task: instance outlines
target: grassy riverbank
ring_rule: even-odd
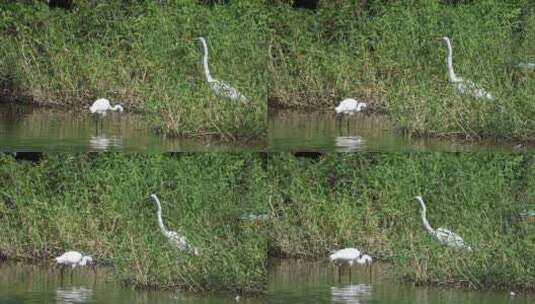
[[[112,266],[117,279],[132,286],[158,288],[180,288],[193,291],[227,290],[249,292],[262,292],[265,288],[266,243],[264,226],[238,219],[241,214],[265,211],[267,192],[265,175],[259,154],[239,154],[153,155],[99,154],[84,155],[48,154],[38,163],[14,160],[11,156],[0,156],[0,255],[10,259],[35,259],[51,263],[51,258],[69,249],[79,250],[92,255],[100,263]],[[191,256],[173,249],[159,230],[156,219],[154,202],[147,200],[149,193],[157,193],[162,203],[164,221],[169,229],[183,233],[201,252],[201,256]]]
[[[531,1],[476,1],[449,5],[447,1],[429,0],[415,4],[398,2],[385,4],[380,1],[322,1],[320,9],[315,12],[307,10],[296,10],[287,5],[279,5],[272,23],[273,33],[270,38],[268,67],[270,88],[270,105],[282,107],[330,109],[345,97],[359,98],[367,102],[373,110],[388,113],[399,129],[413,135],[425,135],[467,138],[471,139],[488,138],[528,141],[535,141],[535,98],[535,74],[509,68],[510,62],[535,62],[535,7]],[[445,61],[446,45],[439,39],[444,36],[449,36],[453,44],[454,66],[458,76],[475,81],[484,87],[496,97],[497,101],[486,101],[460,96],[449,82]]]
[[[227,5],[201,5],[194,1],[145,1],[127,4],[123,1],[76,1],[72,10],[50,9],[44,4],[36,1],[33,5],[16,3],[0,4],[0,36],[2,40],[0,68],[0,89],[6,99],[25,100],[44,105],[55,105],[86,109],[96,98],[107,97],[114,103],[122,103],[128,111],[146,112],[156,131],[167,135],[182,136],[216,135],[227,140],[257,139],[265,135],[267,106],[266,101],[265,69],[266,13],[260,1],[234,1]],[[216,97],[207,86],[201,64],[202,50],[195,40],[198,35],[206,37],[209,50],[209,64],[213,77],[224,81],[235,87],[249,99],[247,105]]]
[[[535,289],[535,222],[524,219],[518,214],[526,209],[535,209],[533,202],[535,174],[532,155],[427,153],[411,154],[358,154],[325,155],[316,160],[285,154],[272,154],[268,178],[272,179],[273,195],[270,204],[274,215],[269,247],[272,256],[317,258],[328,256],[328,251],[351,246],[358,247],[380,259],[392,263],[400,278],[419,284],[462,286],[477,288]],[[422,227],[418,205],[413,197],[419,194],[427,201],[429,223],[435,228],[445,227],[461,235],[473,248],[472,252],[443,247],[431,238]]]

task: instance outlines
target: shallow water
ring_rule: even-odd
[[[409,151],[489,151],[511,152],[522,150],[515,147],[511,144],[504,144],[489,142],[458,142],[451,140],[444,140],[433,138],[410,138],[395,131],[391,123],[384,116],[368,115],[361,113],[350,116],[346,116],[341,120],[337,120],[333,111],[318,111],[270,110],[269,116],[268,143],[271,151],[337,151],[341,152],[364,151],[392,151],[396,152]]]
[[[62,280],[58,269],[47,268],[40,266],[31,266],[20,264],[0,264],[0,304],[55,303],[85,303],[98,304],[102,303],[127,304],[155,304],[178,303],[201,304],[236,303],[234,294],[220,294],[198,295],[185,294],[177,291],[144,291],[123,287],[112,282],[109,272],[113,270],[100,269],[95,273],[87,269],[76,269],[73,273],[72,282],[69,275],[69,271],[66,271]],[[241,296],[240,303],[256,304],[265,302],[264,298]]]
[[[55,108],[47,108],[28,105],[4,104],[0,103],[0,151],[13,151],[17,152],[28,151],[124,151],[153,151],[158,152],[177,151],[239,151],[262,150],[262,143],[243,143],[237,142],[225,143],[204,138],[190,139],[165,138],[154,133],[144,119],[142,115],[125,112],[121,113],[111,113],[97,121],[88,111],[80,112]]]
[[[333,303],[418,304],[430,304],[451,303],[462,304],[483,303],[487,304],[510,303],[524,304],[535,303],[535,295],[518,293],[515,297],[504,291],[486,290],[482,291],[462,289],[446,288],[416,287],[401,283],[389,276],[391,272],[388,266],[373,264],[371,277],[367,267],[357,266],[352,268],[351,278],[347,270],[342,271],[339,278],[336,268],[326,261],[317,262],[288,260],[271,262],[268,280],[268,295],[263,297],[241,296],[239,303],[256,304],[264,303],[283,304]],[[194,304],[237,303],[234,294],[211,294],[197,295],[174,291],[139,290],[122,286],[114,282],[112,276],[112,269],[99,268],[96,273],[86,268],[75,270],[71,279],[67,270],[62,279],[58,268],[11,263],[0,264],[0,304],[47,303],[85,303],[98,304],[102,303],[147,304],[185,303]]]
[[[535,303],[535,295],[518,294],[511,297],[508,292],[488,290],[482,291],[450,288],[446,289],[425,287],[414,287],[400,282],[390,277],[388,267],[375,264],[372,268],[372,277],[366,267],[360,266],[353,267],[350,280],[348,271],[343,271],[339,280],[336,268],[328,262],[316,262],[286,260],[284,261],[273,261],[268,282],[268,302],[273,304],[284,303],[300,304],[319,303],[339,303],[410,304],[433,304],[448,303],[463,304],[480,303],[491,304],[516,303],[520,304]]]

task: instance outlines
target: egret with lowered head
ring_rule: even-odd
[[[85,256],[81,253],[77,251],[67,251],[60,256],[55,258],[56,264],[64,266],[70,266],[71,270],[79,266],[84,267],[87,263],[92,264],[93,260],[91,256]],[[61,278],[63,278],[63,268],[61,268]],[[72,270],[71,272],[71,282],[72,280]],[[95,271],[94,264],[93,266],[93,271]]]
[[[349,265],[349,275],[351,280],[351,266],[355,263],[362,265],[366,265],[364,264],[370,265],[370,277],[371,275],[371,264],[372,260],[371,256],[366,254],[362,254],[361,251],[355,248],[343,248],[345,249],[338,250],[333,253],[329,256],[330,261],[332,262],[339,268],[340,266],[345,265]],[[338,279],[340,280],[340,272],[338,268]]]
[[[359,112],[363,110],[367,107],[367,103],[360,102],[352,98],[347,98],[342,101],[335,109],[337,115],[340,114],[347,114],[352,115],[357,112]]]
[[[112,107],[109,100],[105,98],[99,98],[93,103],[89,109],[92,114],[99,114],[105,116],[107,111],[117,111],[121,112],[124,110],[122,106],[118,104]]]

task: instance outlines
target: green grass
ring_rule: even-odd
[[[32,5],[13,3],[0,5],[0,30],[2,42],[0,68],[0,83],[15,99],[23,97],[38,104],[87,108],[96,98],[107,97],[114,103],[122,103],[127,110],[145,112],[155,131],[172,136],[192,136],[215,135],[226,140],[258,139],[265,135],[267,106],[264,68],[267,15],[260,1],[233,1],[228,5],[206,6],[190,1],[150,1],[127,4],[123,1],[107,1],[103,3],[91,1],[75,1],[73,10],[50,9],[40,1]],[[224,81],[235,87],[249,99],[249,103],[245,105],[215,96],[205,82],[201,62],[202,52],[194,38],[201,35],[207,38],[209,50],[209,64],[213,77]]]
[[[52,258],[67,250],[78,250],[92,255],[99,264],[111,266],[116,279],[129,285],[146,288],[179,288],[195,292],[221,290],[249,292],[263,292],[265,288],[267,249],[264,225],[238,220],[242,213],[266,212],[267,191],[265,174],[259,154],[194,154],[162,155],[94,154],[87,155],[67,154],[48,154],[38,163],[19,161],[5,155],[0,157],[0,253],[10,259],[41,259],[47,263],[52,263]],[[147,198],[150,193],[156,193],[162,202],[163,216],[168,229],[178,231],[186,236],[192,244],[200,249],[201,256],[192,256],[173,249],[158,229],[155,204]]]
[[[271,206],[274,216],[269,238],[271,254],[283,257],[317,258],[327,256],[329,251],[346,247],[357,247],[381,260],[391,263],[399,278],[423,285],[459,286],[481,288],[535,289],[535,238],[535,222],[521,218],[519,213],[526,209],[535,209],[533,202],[535,169],[532,155],[431,153],[427,154],[370,154],[326,154],[318,160],[299,158],[289,154],[272,154],[270,161],[269,175],[273,189]],[[472,253],[442,246],[428,235],[422,226],[418,206],[414,197],[420,194],[427,203],[429,221],[434,228],[443,227],[460,234],[473,248]]]
[[[368,102],[373,110],[388,113],[399,129],[413,135],[429,135],[473,139],[490,138],[504,140],[535,141],[535,119],[535,79],[534,74],[508,68],[510,62],[535,62],[535,8],[530,1],[462,1],[458,4],[450,4],[446,1],[428,0],[415,3],[373,1],[322,1],[319,11],[295,10],[284,4],[277,5],[278,14],[272,21],[273,32],[270,37],[268,68],[270,103],[274,106],[297,108],[330,108],[346,97],[356,97]],[[497,97],[497,101],[483,101],[459,95],[448,80],[445,61],[446,47],[439,39],[443,36],[449,36],[453,44],[454,66],[458,76],[477,82]]]

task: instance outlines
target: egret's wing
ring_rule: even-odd
[[[458,91],[462,94],[466,94],[467,90],[467,86],[465,82],[458,82],[456,85]]]
[[[223,82],[219,81],[215,81],[210,83],[212,89],[216,95],[225,97],[229,98],[233,100],[245,100],[245,98],[238,90],[231,86]]]
[[[457,87],[458,91],[462,94],[469,94],[477,98],[481,98],[484,97],[493,100],[493,96],[489,93],[482,87],[476,83],[470,80],[464,80],[464,81],[457,83]]]
[[[464,246],[465,244],[464,240],[457,234],[447,229],[443,228],[438,228],[437,230],[436,228],[437,236],[441,241],[445,242],[450,245],[459,246]]]
[[[198,254],[198,250],[192,246],[191,246],[186,237],[177,233],[173,231],[171,231],[168,235],[169,240],[170,244],[179,250],[188,252],[189,254],[196,255]]]

